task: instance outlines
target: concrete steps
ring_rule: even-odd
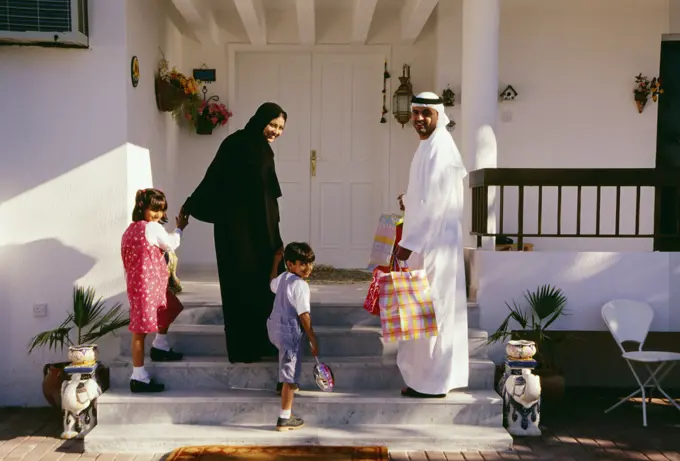
[[[133,395],[126,391],[112,390],[101,396],[98,403],[99,425],[85,438],[85,451],[102,453],[121,452],[147,453],[168,451],[183,445],[223,444],[264,445],[313,444],[336,445],[387,445],[393,450],[439,449],[444,450],[508,450],[512,439],[500,425],[502,402],[493,391],[451,392],[445,399],[420,400],[402,397],[392,390],[324,393],[317,391],[301,391],[295,400],[295,414],[303,418],[309,427],[290,433],[281,434],[273,431],[281,399],[271,391],[235,390],[224,392],[171,391],[153,395]]]
[[[453,425],[414,425],[410,424],[396,425],[361,425],[330,427],[308,426],[293,432],[274,432],[274,423],[260,425],[231,425],[219,426],[156,424],[132,425],[98,425],[84,440],[85,453],[129,453],[140,454],[165,453],[182,446],[221,445],[265,446],[291,446],[312,445],[335,446],[385,446],[394,451],[413,451],[436,450],[455,452],[463,451],[502,452],[511,450],[513,440],[503,427],[483,427],[459,424]]]
[[[110,363],[111,388],[98,399],[98,425],[85,439],[85,451],[89,453],[150,453],[167,452],[181,446],[219,444],[248,445],[296,445],[315,444],[345,446],[377,445],[388,446],[391,450],[504,451],[511,449],[512,439],[502,427],[502,402],[493,390],[494,364],[487,357],[487,333],[479,329],[479,308],[474,304],[468,303],[468,337],[470,377],[468,389],[452,392],[444,399],[412,399],[399,396],[403,381],[396,364],[397,344],[382,341],[379,318],[366,313],[362,306],[368,284],[312,286],[312,319],[319,341],[321,359],[333,368],[336,380],[335,393],[321,393],[316,386],[312,373],[314,362],[307,352],[301,375],[301,391],[295,398],[294,413],[304,418],[308,426],[298,431],[283,433],[274,431],[281,399],[273,392],[279,376],[275,359],[251,364],[232,364],[228,362],[218,284],[212,275],[199,280],[182,279],[185,290],[179,297],[186,308],[171,329],[168,339],[175,349],[186,354],[185,361],[170,363],[154,363],[147,359],[146,367],[153,376],[166,385],[166,392],[158,394],[131,394],[128,389],[131,369],[129,332],[123,333],[119,358]],[[149,351],[153,335],[149,335],[146,346]]]
[[[231,388],[256,389],[274,389],[278,379],[277,363],[273,361],[248,364],[232,364],[224,357],[195,356],[186,358],[182,362],[160,363],[147,362],[146,368],[153,377],[165,384],[168,390],[192,389],[197,391],[210,390],[227,390]],[[396,391],[403,386],[402,378],[397,366],[395,357],[388,358],[374,357],[335,357],[323,360],[334,370],[337,391],[364,391],[382,389]],[[469,382],[468,389],[481,390],[493,390],[494,364],[489,360],[472,358],[469,364]],[[116,361],[109,363],[111,384],[113,388],[126,389],[132,370],[131,361],[128,357],[120,357]],[[308,357],[303,364],[300,384],[303,389],[317,389],[312,372],[315,361]]]
[[[397,342],[388,342],[383,340],[380,326],[315,326],[314,329],[318,339],[321,357],[325,358],[340,357],[392,357],[397,355]],[[174,349],[189,355],[216,356],[226,356],[226,345],[225,334],[223,325],[173,325],[168,335],[168,340]],[[488,336],[485,331],[476,329],[468,329],[468,345],[470,357],[486,358],[487,347],[486,343]],[[130,357],[131,351],[130,333],[126,330],[121,332],[121,344],[120,355]],[[148,335],[146,341],[146,351],[150,349],[153,339],[153,335]],[[310,357],[310,348],[306,344],[305,355]]]

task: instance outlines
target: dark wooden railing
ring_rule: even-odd
[[[528,237],[571,238],[654,238],[654,250],[680,251],[680,172],[679,168],[657,169],[529,169],[500,168],[475,170],[470,173],[469,184],[472,194],[472,213],[471,234],[477,236],[477,245],[481,246],[482,237],[515,237],[518,250],[523,249],[524,239]],[[635,221],[634,232],[621,233],[621,188],[631,188],[635,190]],[[653,232],[640,232],[641,188],[654,188],[654,228]],[[615,188],[615,220],[613,233],[605,233],[601,231],[602,188]],[[563,228],[563,188],[576,188],[576,232],[565,232]],[[586,233],[582,232],[583,188],[595,188],[595,231]],[[509,187],[517,190],[516,230],[509,232],[504,227],[504,215],[506,211],[506,191]],[[489,187],[495,188],[498,211],[496,222],[496,232],[490,232],[488,228]],[[556,207],[556,232],[543,232],[543,213],[546,206]],[[533,211],[525,205],[525,190],[537,191],[537,206]],[[526,219],[532,212],[537,214],[537,232],[525,232]],[[544,203],[544,187],[557,188],[556,203]]]

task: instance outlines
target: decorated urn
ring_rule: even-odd
[[[93,344],[91,345],[85,345],[71,346],[69,347],[68,356],[72,366],[92,366],[97,362],[98,356],[98,350],[97,345]]]
[[[509,340],[506,346],[506,354],[509,359],[520,360],[531,360],[536,353],[536,346],[534,341],[524,340]]]

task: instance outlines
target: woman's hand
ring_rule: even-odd
[[[181,230],[185,230],[183,229],[188,225],[189,221],[189,216],[186,214],[182,213],[181,209],[179,216],[176,217],[176,227]]]
[[[274,254],[272,270],[270,276],[270,280],[273,280],[278,277],[278,267],[280,263],[283,258],[283,254],[284,252],[283,248],[279,248]]]

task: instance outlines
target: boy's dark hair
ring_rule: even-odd
[[[144,221],[144,211],[148,209],[154,211],[161,211],[165,212],[167,210],[167,202],[165,194],[160,190],[152,188],[142,189],[137,191],[135,199],[135,206],[132,213],[132,221]],[[164,224],[168,222],[167,215],[164,213],[163,217],[160,222]]]
[[[313,263],[315,260],[315,256],[314,252],[309,244],[302,242],[291,242],[285,247],[284,254],[284,260],[287,262],[295,263],[299,261],[303,263]]]

